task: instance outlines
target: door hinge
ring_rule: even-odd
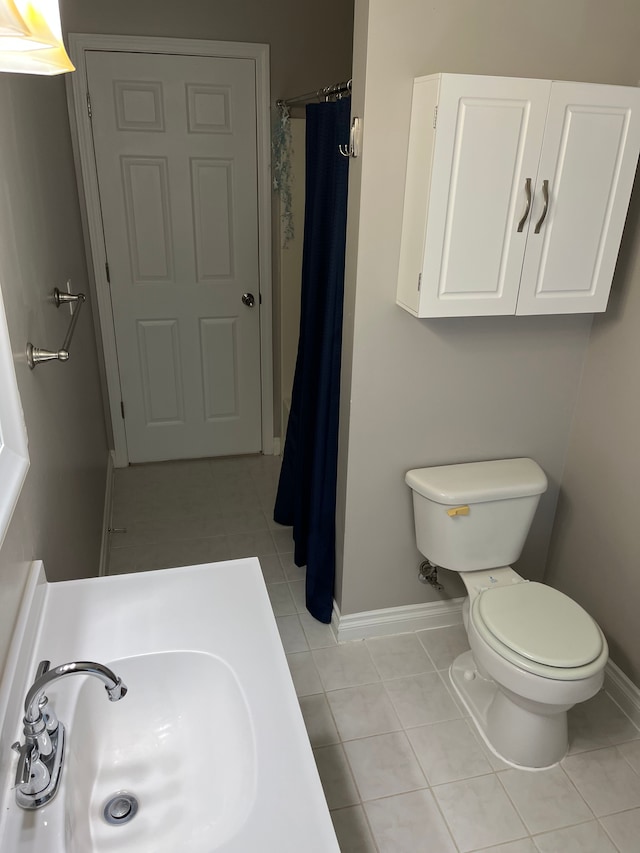
[[[125,419],[125,412],[124,405],[123,401],[121,401],[120,406],[121,411],[121,415],[122,419]]]
[[[87,90],[86,96],[87,106],[88,117],[92,120],[92,108],[90,94]]]
[[[438,105],[435,105],[434,109],[433,118],[433,127],[435,130],[437,123],[438,109]]]
[[[419,293],[421,289],[422,273],[419,273],[418,278],[418,291]]]
[[[259,303],[261,306],[262,302],[262,296],[260,292],[259,294]]]
[[[107,282],[110,284],[111,283],[110,274],[110,269],[108,261],[105,261],[105,269]]]

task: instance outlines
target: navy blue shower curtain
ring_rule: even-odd
[[[297,566],[306,566],[306,606],[315,618],[328,624],[331,620],[335,572],[335,512],[345,252],[348,160],[339,153],[338,145],[348,143],[349,134],[350,102],[349,98],[331,103],[309,104],[306,109],[306,188],[300,332],[290,414],[274,514],[275,522],[293,527],[294,559]]]

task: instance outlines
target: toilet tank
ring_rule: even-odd
[[[538,464],[530,458],[513,459],[468,463],[416,469],[407,472],[405,479],[412,490],[417,544],[419,551],[435,565],[460,572],[476,571],[510,565],[520,557],[541,494],[547,489],[547,478]]]

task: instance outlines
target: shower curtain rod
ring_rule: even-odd
[[[316,99],[326,99],[332,97],[337,97],[351,92],[352,84],[352,79],[325,87],[314,92],[310,92],[302,95],[287,99],[279,99],[275,102],[277,107],[288,106],[301,102]]]

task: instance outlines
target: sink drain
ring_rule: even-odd
[[[137,798],[124,790],[113,795],[105,804],[103,811],[103,815],[106,822],[112,825],[120,825],[125,824],[132,820],[136,814],[139,806]]]

